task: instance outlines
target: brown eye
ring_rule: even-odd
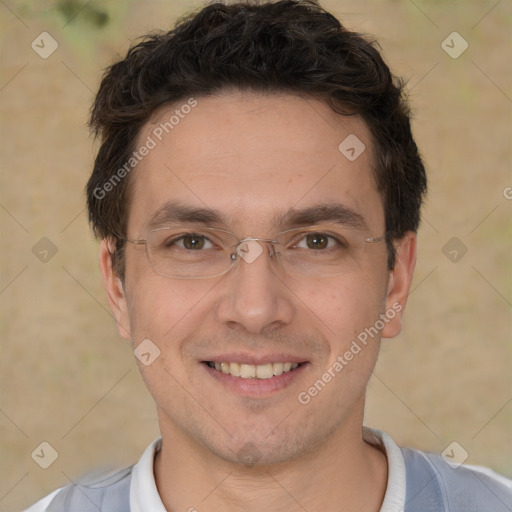
[[[328,247],[329,243],[329,237],[322,233],[311,233],[306,236],[306,244],[309,249],[324,249]]]
[[[182,241],[184,249],[193,250],[198,250],[203,248],[205,244],[205,238],[199,235],[195,235],[186,235],[182,237]]]

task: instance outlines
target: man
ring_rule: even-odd
[[[35,511],[284,511],[512,511],[511,482],[485,469],[450,465],[440,456],[398,447],[387,434],[363,427],[365,392],[379,352],[380,339],[398,335],[416,261],[416,236],[426,184],[425,170],[412,135],[401,82],[393,77],[374,45],[344,27],[314,2],[285,0],[273,3],[212,4],[177,24],[175,30],[146,38],[106,72],[93,107],[91,125],[102,140],[87,190],[90,221],[100,240],[100,265],[110,306],[122,337],[132,340],[142,376],[156,403],[162,437],[150,445],[137,465],[109,476],[59,489],[28,510]]]

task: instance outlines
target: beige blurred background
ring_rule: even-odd
[[[202,4],[198,1],[43,1],[1,0],[0,5],[1,54],[0,85],[1,132],[0,239],[0,511],[17,511],[59,486],[66,485],[90,468],[133,464],[158,431],[153,403],[139,376],[129,344],[119,337],[105,300],[97,264],[97,245],[87,226],[83,189],[91,169],[94,147],[86,127],[87,113],[103,68],[127,50],[130,40],[155,28],[170,28],[177,17]],[[512,203],[512,66],[511,33],[512,5],[511,1],[322,1],[351,29],[376,35],[393,70],[408,80],[416,137],[429,168],[430,194],[419,236],[419,260],[402,336],[384,341],[379,364],[370,383],[366,424],[388,431],[398,443],[441,453],[454,440],[469,453],[467,463],[488,465],[512,478],[511,289]],[[40,468],[30,455],[45,440],[58,452],[58,459],[47,469]],[[455,30],[469,43],[466,51],[456,59],[445,52],[440,44]],[[44,60],[30,45],[44,31],[57,41],[58,49]],[[460,49],[463,41],[451,37],[452,53]]]

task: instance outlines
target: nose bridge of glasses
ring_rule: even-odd
[[[246,237],[238,241],[235,250],[230,256],[232,262],[242,259],[247,263],[252,263],[262,254],[264,250],[263,246],[267,245],[269,252],[269,256],[272,257],[276,254],[275,246],[278,242],[276,240],[251,237]]]

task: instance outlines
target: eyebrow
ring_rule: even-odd
[[[291,228],[317,224],[321,222],[332,222],[349,227],[363,229],[367,229],[367,223],[362,215],[346,205],[339,203],[322,203],[301,209],[292,208],[283,214],[274,216],[274,223],[286,229]]]
[[[217,211],[208,208],[204,208],[186,205],[177,201],[172,201],[164,204],[153,213],[147,224],[148,229],[155,229],[170,223],[181,223],[202,224],[206,225],[215,224],[223,224],[223,216]]]
[[[281,229],[288,229],[317,224],[323,222],[331,222],[353,228],[364,229],[368,227],[365,219],[362,215],[346,205],[339,203],[322,203],[300,209],[292,208],[285,212],[277,213],[273,216],[273,224]],[[199,224],[207,226],[218,225],[226,226],[228,224],[225,217],[219,211],[205,207],[199,207],[188,205],[178,201],[172,201],[164,204],[153,213],[147,224],[148,229],[156,229],[172,223]]]

